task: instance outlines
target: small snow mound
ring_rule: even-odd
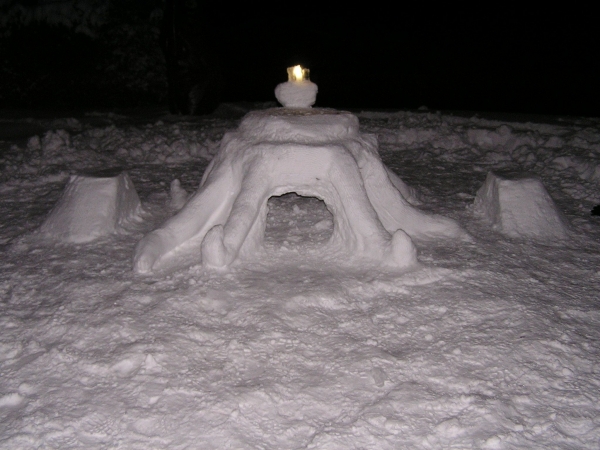
[[[125,172],[115,177],[105,178],[78,176],[71,176],[62,196],[38,231],[44,236],[70,243],[85,243],[106,235],[118,232],[129,222],[138,218],[141,211],[140,200],[131,180]]]
[[[16,393],[12,393],[4,395],[0,397],[0,408],[5,407],[11,407],[20,405],[23,401],[24,399],[20,394],[15,392]]]
[[[524,237],[540,239],[564,239],[568,237],[569,231],[569,224],[552,199],[539,179],[530,175],[510,173],[502,176],[489,172],[484,184],[478,191],[474,203],[474,211],[490,222],[495,229],[511,237]]]
[[[281,104],[285,107],[294,108],[308,108],[315,104],[318,89],[317,85],[307,80],[306,81],[296,82],[286,82],[278,84],[275,90],[275,95],[280,104]]]
[[[169,206],[173,209],[178,211],[184,206],[186,202],[188,197],[188,193],[182,188],[179,179],[175,179],[171,182],[170,189],[170,201]]]
[[[404,231],[399,229],[392,235],[392,249],[394,262],[396,266],[406,268],[414,266],[418,263],[417,256],[417,250],[411,238]]]

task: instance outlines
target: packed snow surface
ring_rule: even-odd
[[[205,270],[192,256],[180,269],[144,276],[131,271],[135,243],[174,215],[197,186],[225,131],[237,129],[238,119],[225,115],[203,118],[137,117],[102,113],[76,118],[3,120],[1,127],[33,125],[45,132],[2,142],[0,245],[3,251],[0,274],[0,448],[139,449],[304,448],[308,449],[487,448],[597,448],[600,442],[600,220],[589,212],[600,200],[600,121],[595,119],[497,120],[422,112],[358,113],[361,132],[377,134],[382,161],[412,188],[422,210],[456,219],[470,234],[473,241],[416,241],[420,267],[400,274],[351,264],[341,267],[310,252],[326,244],[333,231],[333,216],[319,199],[291,194],[269,199],[263,256],[225,271]],[[141,219],[89,243],[64,243],[39,238],[37,231],[60,199],[71,176],[114,177],[126,170],[142,202]],[[561,243],[505,235],[477,212],[473,201],[489,173],[530,173],[539,180],[570,227],[569,239]]]

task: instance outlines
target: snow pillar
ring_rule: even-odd
[[[62,196],[38,231],[44,236],[69,243],[82,243],[89,242],[100,237],[120,231],[127,222],[137,219],[141,209],[140,200],[129,176],[125,172],[115,177],[107,178],[102,178],[79,176],[71,176]]]
[[[492,224],[493,228],[511,237],[524,237],[540,239],[564,239],[568,237],[569,229],[569,224],[552,199],[539,179],[530,175],[510,173],[502,176],[489,172],[483,186],[478,190],[474,203],[474,211]]]

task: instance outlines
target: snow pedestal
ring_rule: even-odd
[[[414,198],[414,192],[383,164],[378,154],[376,136],[358,133],[358,119],[349,113],[325,109],[291,108],[276,108],[268,110],[251,112],[245,117],[236,131],[225,133],[219,151],[204,173],[199,189],[188,201],[181,211],[160,228],[145,236],[138,244],[134,258],[134,270],[143,273],[171,265],[179,250],[191,242],[201,242],[201,256],[204,266],[227,267],[237,259],[256,253],[262,245],[268,208],[266,203],[270,197],[292,192],[321,199],[333,215],[334,225],[332,236],[322,253],[344,261],[366,260],[393,267],[408,267],[416,263],[416,251],[411,238],[424,239],[443,237],[459,238],[468,236],[455,221],[441,216],[427,214],[412,206],[409,200]]]
[[[318,90],[317,85],[307,80],[306,81],[294,82],[285,82],[278,85],[275,90],[275,95],[277,99],[284,107],[293,108],[306,108],[311,107],[315,103]]]
[[[71,176],[62,196],[40,228],[39,233],[44,236],[70,243],[85,243],[106,235],[121,231],[122,227],[129,222],[138,218],[141,208],[140,201],[130,178],[125,172],[115,177],[105,178],[78,176]]]
[[[559,210],[539,179],[526,174],[519,174],[511,173],[501,176],[490,172],[487,176],[485,183],[478,191],[474,203],[474,211],[482,216],[492,224],[493,228],[511,237],[524,237],[545,240],[567,239],[569,232],[569,226],[566,219]]]

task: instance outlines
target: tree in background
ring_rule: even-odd
[[[161,103],[166,97],[166,65],[159,43],[160,30],[163,18],[164,0],[146,0],[142,2],[131,0],[0,0],[0,101],[3,105],[22,106],[84,107],[97,106],[130,106]]]
[[[107,20],[99,29],[99,48],[96,85],[108,96],[111,104],[118,104],[121,99],[130,99],[135,104],[154,104],[163,102],[166,97],[167,86],[165,60],[159,44],[160,29],[163,17],[164,0],[146,0],[142,2],[133,0],[110,0],[108,9]]]
[[[209,14],[202,10],[198,2],[194,0],[166,0],[161,37],[161,45],[166,58],[169,108],[172,113],[191,114],[203,114],[212,112],[216,107],[220,99],[222,80],[221,67],[215,54],[214,48],[209,45],[211,41],[207,18]]]

